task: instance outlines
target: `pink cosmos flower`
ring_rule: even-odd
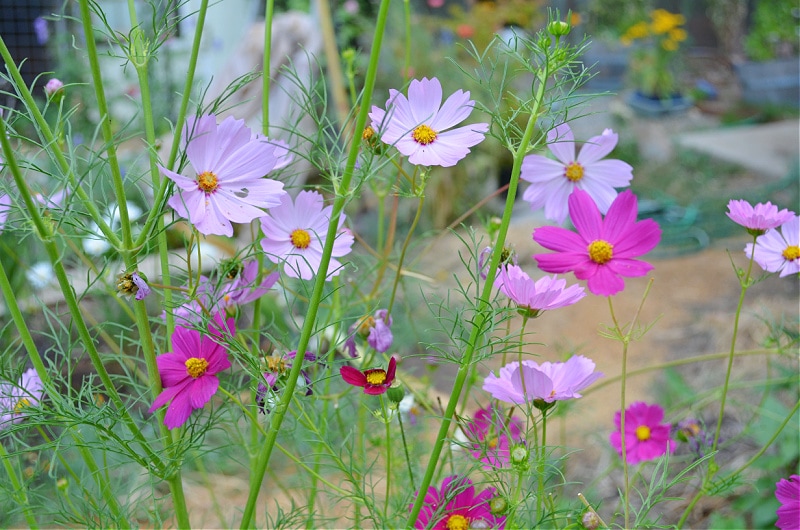
[[[540,400],[546,403],[583,397],[578,393],[604,375],[600,372],[595,372],[595,362],[583,356],[573,356],[568,361],[555,363],[545,362],[540,365],[534,361],[524,359],[521,366],[519,362],[512,362],[499,369],[499,377],[491,373],[486,377],[482,388],[491,394],[493,398],[512,404],[519,405]]]
[[[369,346],[379,353],[384,353],[390,348],[393,342],[393,336],[391,330],[392,318],[386,309],[378,309],[374,316],[366,316],[349,328],[350,336],[346,341],[344,347],[351,357],[357,357],[355,338],[356,333],[366,338]]]
[[[541,311],[554,309],[571,305],[583,298],[586,294],[583,287],[578,285],[573,285],[567,288],[565,280],[547,276],[534,282],[520,267],[514,265],[500,266],[500,272],[494,283],[498,289],[532,317],[538,316]]]
[[[795,474],[788,479],[781,479],[776,484],[775,496],[781,504],[775,513],[778,517],[777,521],[774,525],[783,530],[797,530],[800,526],[800,476]]]
[[[197,330],[176,326],[172,339],[174,352],[160,355],[156,359],[164,390],[158,395],[148,412],[152,412],[168,403],[164,424],[170,429],[182,426],[194,410],[202,408],[216,391],[220,383],[216,374],[231,366],[226,347],[219,343],[224,332],[231,335],[235,333],[234,322],[232,318],[224,322],[221,314],[217,313],[208,328],[210,335],[206,335]]]
[[[404,155],[408,156],[410,164],[430,166],[453,166],[470,152],[469,148],[483,141],[489,127],[488,123],[472,124],[448,130],[469,117],[475,102],[469,99],[471,92],[459,90],[453,94],[442,104],[442,89],[440,81],[436,78],[412,80],[408,89],[408,97],[391,88],[385,111],[373,105],[370,115],[373,129],[380,132],[380,137],[383,142],[394,146]]]
[[[353,386],[364,387],[364,394],[375,395],[379,395],[385,393],[391,385],[395,378],[396,368],[396,360],[391,356],[387,370],[379,369],[369,369],[362,372],[355,368],[348,366],[344,366],[340,367],[340,374],[344,381]]]
[[[640,462],[657,459],[667,452],[674,453],[677,443],[670,438],[671,424],[661,424],[664,414],[663,409],[658,405],[649,405],[643,402],[635,402],[625,410],[625,434],[626,452],[628,464],[634,465]],[[615,423],[617,430],[610,435],[610,443],[621,456],[622,452],[620,425],[621,425],[621,413],[617,411],[615,417]]]
[[[547,249],[557,251],[550,254],[539,254],[534,256],[541,270],[553,273],[562,273],[573,271],[578,279],[587,280],[589,290],[596,295],[611,296],[624,289],[624,277],[634,277],[646,275],[653,268],[652,264],[634,259],[652,250],[660,242],[661,231],[657,223],[651,219],[636,222],[637,210],[637,198],[629,189],[616,196],[604,220],[597,206],[587,192],[576,189],[569,199],[570,217],[578,233],[559,227],[541,227],[534,230],[533,239]]]
[[[19,423],[24,419],[27,409],[37,406],[43,397],[44,389],[42,382],[35,370],[31,368],[25,371],[20,377],[17,383],[8,383],[0,384],[0,430],[7,428],[14,424]]]
[[[760,235],[773,228],[780,226],[789,220],[794,216],[794,212],[784,209],[779,211],[777,206],[770,202],[764,203],[759,203],[753,206],[748,202],[744,200],[731,200],[728,204],[728,211],[726,214],[731,220],[744,227],[753,235]]]
[[[1,235],[5,227],[6,222],[11,209],[12,202],[11,197],[7,194],[2,194],[0,197],[0,233]]]
[[[284,271],[288,276],[308,280],[315,276],[319,268],[328,227],[332,212],[332,206],[323,207],[323,196],[315,191],[301,191],[294,202],[288,195],[283,197],[279,206],[272,208],[268,214],[260,219],[263,232],[266,237],[261,240],[261,245],[267,256],[274,263],[284,262]],[[351,250],[354,239],[350,232],[342,229],[345,218],[343,213],[339,220],[339,231],[334,242],[327,279],[340,273],[343,264],[335,258],[347,255]]]
[[[770,230],[756,238],[755,247],[751,242],[745,246],[745,255],[752,258],[764,270],[771,273],[780,272],[780,278],[800,272],[800,216],[792,215],[788,221],[781,225],[779,230]]]
[[[522,422],[517,418],[509,417],[490,405],[489,407],[478,410],[474,418],[464,426],[464,431],[472,446],[471,455],[485,464],[484,469],[508,467],[510,459],[510,450],[513,445],[522,441]]]
[[[277,146],[265,138],[253,134],[244,121],[228,117],[218,126],[215,115],[206,115],[199,118],[189,118],[183,131],[187,154],[196,176],[188,177],[159,166],[161,172],[176,183],[178,190],[167,202],[180,216],[188,219],[200,233],[233,236],[232,222],[247,223],[265,214],[262,209],[277,206],[283,197],[287,196],[282,183],[263,177],[280,162],[276,154]]]
[[[211,296],[214,299],[218,299],[217,306],[228,309],[240,306],[256,300],[262,296],[274,286],[280,276],[278,272],[274,272],[264,277],[259,285],[256,284],[258,273],[258,264],[257,260],[249,260],[232,280],[219,286]]]
[[[444,479],[440,489],[430,486],[424,499],[424,503],[414,524],[415,529],[449,530],[473,528],[504,528],[506,516],[496,516],[491,512],[490,503],[495,494],[495,489],[490,487],[477,494],[471,480],[467,478],[453,475]],[[413,504],[408,507],[411,510]]]
[[[559,160],[555,161],[542,155],[532,154],[525,157],[522,164],[520,178],[533,184],[524,191],[523,199],[528,202],[534,210],[544,207],[545,217],[562,225],[568,214],[568,199],[575,189],[585,190],[594,200],[604,215],[617,195],[615,188],[628,187],[632,178],[632,166],[617,159],[601,160],[613,150],[618,141],[618,135],[610,129],[605,129],[602,135],[592,137],[584,144],[576,158],[574,136],[568,124],[562,123],[547,133],[548,148]]]

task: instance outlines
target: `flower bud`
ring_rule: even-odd
[[[521,470],[527,469],[530,463],[529,460],[530,452],[524,444],[515,444],[510,451],[510,460],[513,466]]]
[[[48,99],[58,103],[63,97],[65,93],[64,86],[63,82],[56,78],[51,78],[46,84],[44,88],[45,93]]]
[[[508,507],[508,503],[504,497],[500,496],[496,496],[489,501],[490,512],[494,515],[502,515],[507,511]]]
[[[595,512],[591,510],[587,510],[582,517],[581,522],[582,526],[587,530],[594,530],[600,527],[601,522],[599,516]]]
[[[395,383],[387,389],[387,396],[390,401],[395,404],[399,404],[403,399],[405,395],[405,391],[401,385],[397,383]]]
[[[547,27],[547,31],[552,35],[556,37],[567,36],[570,32],[571,28],[569,23],[564,21],[557,20],[553,20],[548,23]]]

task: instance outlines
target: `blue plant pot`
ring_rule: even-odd
[[[675,94],[669,98],[664,98],[660,99],[645,95],[638,91],[634,91],[627,96],[626,102],[634,111],[643,116],[656,117],[663,117],[684,112],[693,107],[693,102],[690,97],[679,94]]]

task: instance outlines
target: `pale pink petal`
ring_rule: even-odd
[[[473,109],[473,103],[469,98],[471,93],[458,90],[449,97],[438,111],[435,117],[428,125],[435,131],[439,131],[451,128],[469,117]]]
[[[442,89],[441,84],[437,78],[428,79],[424,78],[421,80],[412,80],[408,90],[408,102],[416,125],[430,122],[435,117],[442,102]]]
[[[600,181],[611,187],[619,188],[629,186],[633,177],[632,168],[629,164],[619,160],[599,160],[584,168],[584,176],[582,180]]]
[[[576,160],[586,167],[598,161],[608,155],[614,148],[617,144],[619,136],[610,129],[606,129],[602,135],[592,137],[582,146]]]
[[[548,147],[555,156],[564,164],[568,164],[575,161],[575,149],[574,136],[571,129],[567,123],[562,123],[549,131],[547,135]]]

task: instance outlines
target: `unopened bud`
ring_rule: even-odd
[[[64,84],[60,80],[56,78],[51,78],[46,84],[44,88],[45,93],[48,99],[58,103],[63,97],[65,93]]]
[[[403,399],[405,395],[404,387],[398,384],[394,385],[394,384],[387,389],[387,396],[390,401],[395,404],[399,404]]]
[[[553,20],[548,23],[547,27],[547,31],[553,36],[558,37],[568,35],[571,29],[570,24],[564,21],[557,20]]]
[[[587,510],[584,514],[581,520],[582,526],[587,530],[594,530],[600,527],[601,522],[599,517],[593,510]]]
[[[504,497],[500,496],[496,496],[489,501],[490,512],[494,515],[502,515],[507,511],[508,507],[508,503]]]

